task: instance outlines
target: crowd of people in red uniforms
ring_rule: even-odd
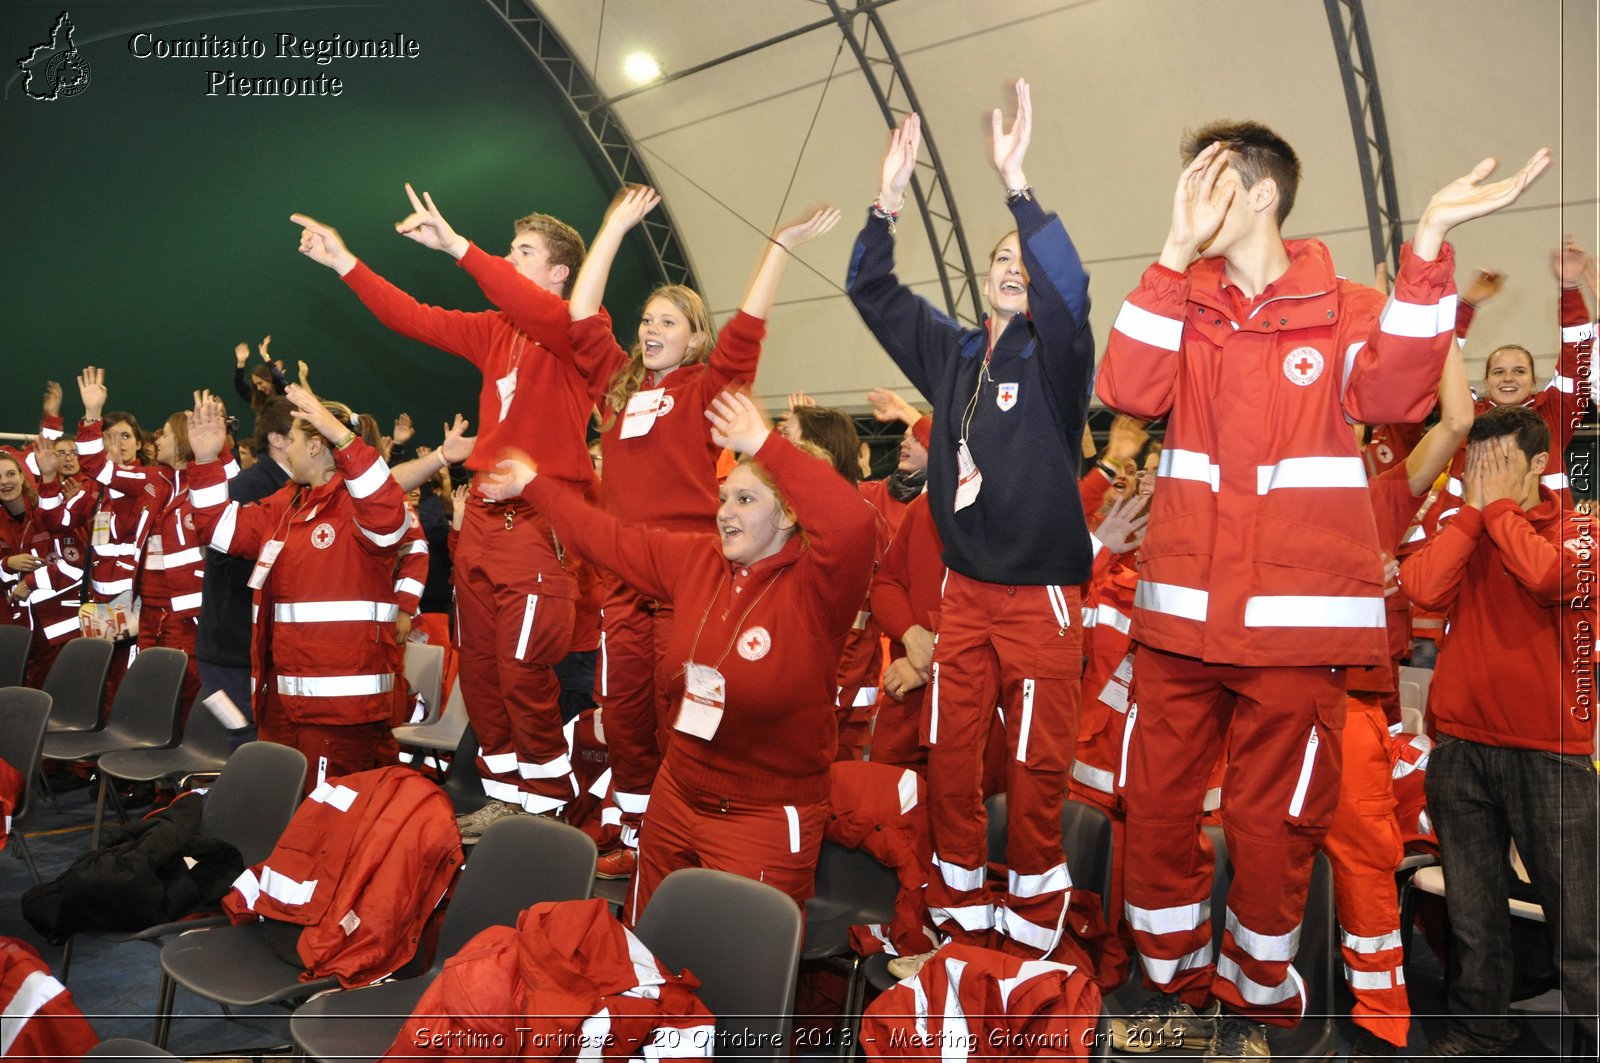
[[[409,420],[381,439],[373,421],[285,379],[268,354],[249,380],[241,344],[235,381],[262,425],[244,448],[216,398],[199,391],[147,441],[131,414],[108,412],[105,372],[83,369],[76,439],[63,436],[60,386],[48,385],[38,443],[0,456],[0,622],[33,627],[35,684],[67,640],[85,635],[191,653],[183,704],[221,694],[261,736],[307,753],[308,783],[394,762],[391,728],[409,711],[400,655],[408,638],[450,639],[487,803],[457,820],[465,842],[505,815],[585,816],[607,843],[601,874],[631,880],[630,919],[674,868],[707,865],[766,881],[805,904],[830,810],[830,763],[865,759],[918,775],[930,849],[925,886],[929,939],[1047,961],[1075,955],[1059,823],[1066,798],[1099,806],[1113,821],[1112,929],[1129,944],[1152,1000],[1110,1027],[1121,1050],[1202,1043],[1217,1060],[1267,1056],[1266,1028],[1295,1024],[1308,1003],[1293,962],[1314,857],[1326,852],[1334,873],[1342,961],[1365,1058],[1393,1055],[1410,1037],[1394,873],[1408,839],[1430,841],[1457,883],[1515,840],[1549,914],[1570,1009],[1594,1036],[1594,881],[1541,816],[1553,803],[1594,824],[1592,672],[1584,673],[1594,614],[1581,574],[1593,544],[1565,455],[1592,395],[1594,259],[1569,239],[1554,255],[1562,352],[1543,390],[1526,347],[1489,351],[1476,400],[1461,349],[1476,311],[1505,280],[1482,272],[1458,299],[1448,231],[1512,203],[1549,163],[1548,152],[1496,183],[1491,159],[1436,194],[1401,254],[1391,293],[1339,278],[1320,241],[1282,239],[1300,164],[1283,139],[1257,123],[1222,123],[1188,136],[1165,247],[1120,308],[1096,368],[1086,273],[1062,218],[1044,208],[1023,170],[1032,129],[1032,98],[1018,81],[1012,116],[993,113],[990,157],[1016,225],[990,253],[982,325],[962,328],[905,286],[894,272],[895,226],[920,149],[916,115],[895,130],[845,284],[865,324],[932,411],[883,388],[868,397],[876,419],[905,426],[893,473],[868,479],[853,419],[796,394],[775,427],[749,397],[784,263],[840,218],[825,207],[773,230],[738,311],[718,330],[694,290],[666,285],[646,295],[631,351],[619,344],[604,300],[614,255],[660,200],[646,187],[620,192],[592,241],[543,213],[517,219],[509,254],[497,258],[454,231],[429,195],[413,192],[396,233],[457,261],[496,309],[471,313],[424,305],[386,281],[327,224],[296,214],[302,255],[330,269],[390,329],[472,362],[483,374],[473,438],[459,416],[438,447],[404,460]],[[1491,957],[1451,991],[1458,1018],[1433,1054],[1492,1051],[1505,1046],[1506,944],[1492,927],[1498,877],[1452,923],[1456,946]],[[249,692],[231,692],[193,667],[208,591],[226,553],[245,560],[236,588],[252,598]],[[1440,642],[1426,737],[1402,736],[1396,665]],[[557,665],[594,653],[593,707],[570,726]],[[1211,911],[1211,851],[1200,824],[1216,820],[1227,835],[1235,873],[1225,912]],[[982,799],[1009,794],[1005,877],[991,877]],[[424,620],[429,571],[448,558],[454,622]],[[1396,779],[1419,787],[1431,744],[1427,815],[1396,816]],[[278,467],[276,482],[241,493],[235,451]],[[1103,449],[1086,428],[1092,395],[1116,413]],[[438,520],[434,536],[405,493],[427,485]],[[912,978],[927,955],[898,957],[896,972]],[[1491,830],[1471,804],[1505,811]]]

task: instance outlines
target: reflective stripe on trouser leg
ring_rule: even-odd
[[[1394,873],[1403,854],[1389,763],[1390,736],[1378,696],[1352,695],[1346,701],[1347,715],[1343,736],[1343,765],[1339,798],[1323,847],[1332,872],[1344,976],[1354,997],[1351,1020],[1391,1044],[1404,1045],[1409,1037],[1409,1002],[1405,984]]]
[[[657,745],[657,695],[655,677],[658,634],[668,634],[671,628],[658,629],[657,617],[645,609],[645,599],[610,575],[606,577],[603,617],[605,664],[604,688],[599,699],[615,790],[647,798],[660,765],[660,752]],[[637,813],[618,801],[624,815],[624,834],[636,833],[642,808]]]
[[[1131,699],[1134,704],[1160,704],[1162,711],[1136,720],[1130,710],[1125,736],[1125,751],[1118,749],[1126,769],[1120,781],[1126,810],[1126,848],[1139,856],[1124,863],[1124,913],[1149,988],[1180,994],[1189,1005],[1208,1004],[1213,970],[1210,898],[1212,890],[1213,846],[1200,829],[1200,811],[1207,780],[1221,749],[1232,698],[1204,673],[1199,663],[1142,646],[1138,647]]]
[[[1338,801],[1345,699],[1342,674],[1331,668],[1234,669],[1226,680],[1238,698],[1229,739],[1233,749],[1249,752],[1229,757],[1222,817],[1235,871],[1227,900],[1228,920],[1212,992],[1224,1006],[1265,1024],[1288,1026],[1298,1021],[1305,1007],[1304,989],[1291,965],[1299,929],[1305,914],[1315,859]],[[1331,905],[1331,885],[1323,880],[1320,888],[1330,892],[1311,903]]]

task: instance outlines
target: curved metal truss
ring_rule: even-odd
[[[1362,0],[1324,0],[1348,107],[1367,212],[1373,262],[1388,261],[1391,271],[1397,270],[1402,239],[1402,223],[1380,90]]]
[[[643,158],[607,98],[600,92],[586,67],[531,0],[484,0],[490,8],[515,33],[566,100],[619,187],[631,183],[655,185]],[[664,202],[639,226],[648,241],[654,261],[664,282],[698,288],[686,246],[677,234],[668,206]]]
[[[924,120],[921,139],[928,161],[918,160],[918,171],[912,178],[911,189],[927,228],[947,313],[971,325],[983,314],[983,302],[960,218],[930,125]],[[858,0],[853,10],[846,10],[838,0],[826,0],[842,34],[852,50],[887,124],[893,129],[908,115],[920,110],[912,84],[874,4]],[[964,313],[961,306],[970,301],[971,313]],[[860,19],[866,20],[862,33],[856,30]]]

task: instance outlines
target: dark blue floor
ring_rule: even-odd
[[[101,1038],[123,1037],[150,1038],[159,967],[155,948],[143,943],[115,944],[81,938],[75,945],[67,986]],[[288,1011],[272,1006],[235,1012],[232,1021],[224,1018],[218,1006],[179,989],[169,1049],[178,1056],[243,1056],[252,1048],[289,1044]],[[42,876],[49,881],[87,849],[93,814],[93,788],[83,788],[61,794],[55,802],[36,799],[27,830],[29,845]],[[1414,954],[1406,976],[1415,1014],[1409,1048],[1414,1053],[1444,1030],[1442,969],[1419,932],[1414,939]],[[37,947],[59,976],[62,949],[47,945],[21,916],[20,895],[32,884],[26,865],[14,845],[0,856],[0,934],[22,939]],[[1559,1059],[1565,1024],[1555,1014],[1560,1000],[1552,993],[1516,1005],[1524,1029],[1523,1040],[1513,1047],[1511,1059]],[[1336,1059],[1347,1053],[1354,1032],[1348,1020],[1339,1020]],[[597,883],[598,892],[619,898],[627,883]],[[1341,991],[1340,1008],[1348,1009],[1349,997]]]

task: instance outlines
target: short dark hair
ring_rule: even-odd
[[[826,452],[837,471],[851,484],[859,483],[861,477],[859,461],[860,439],[852,419],[841,410],[823,407],[798,406],[789,412],[799,427],[802,439],[817,445]]]
[[[1515,437],[1517,446],[1530,461],[1538,454],[1549,452],[1551,444],[1550,430],[1543,418],[1533,410],[1523,406],[1495,407],[1477,416],[1468,434],[1468,444],[1511,436]]]
[[[288,437],[296,414],[296,408],[292,402],[284,397],[275,395],[265,400],[257,411],[253,443],[256,455],[264,456],[270,453],[270,442],[267,436],[272,432]]]
[[[1220,142],[1235,155],[1235,166],[1246,188],[1252,188],[1264,177],[1273,177],[1278,189],[1276,220],[1281,227],[1293,207],[1301,174],[1300,161],[1291,146],[1274,131],[1260,123],[1249,121],[1217,121],[1185,134],[1181,149],[1185,166],[1213,143]]]

